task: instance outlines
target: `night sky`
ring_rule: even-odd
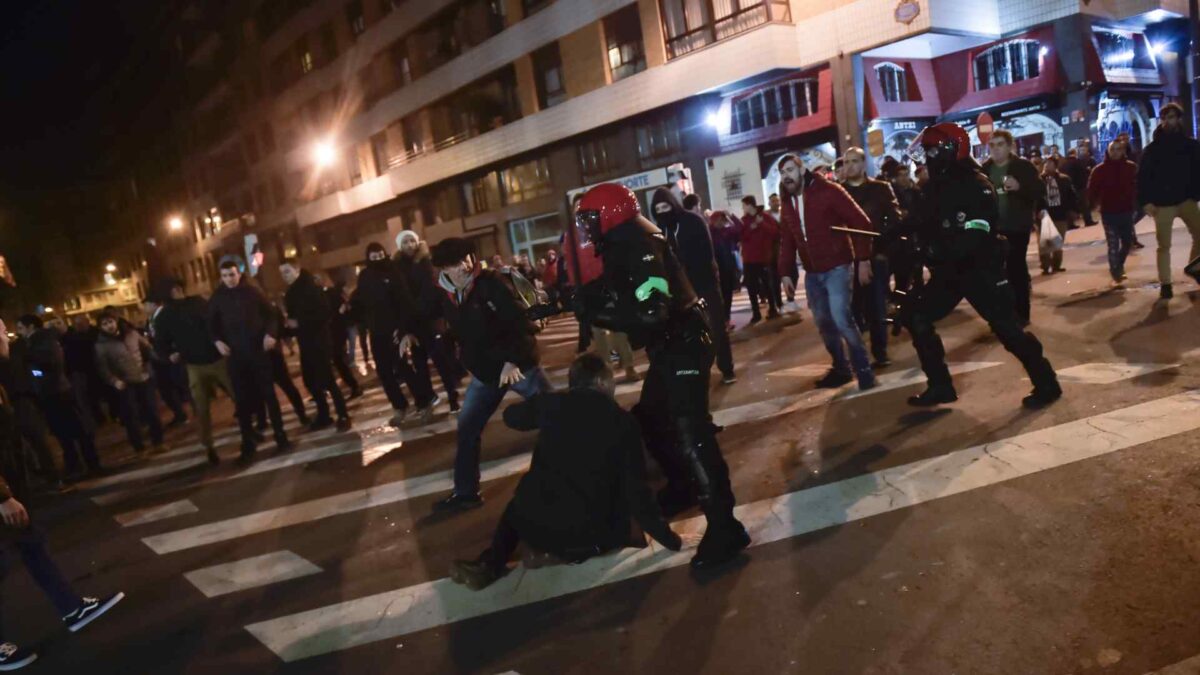
[[[6,0],[0,6],[0,108],[4,162],[0,166],[0,179],[8,189],[56,186],[119,174],[145,136],[165,129],[171,102],[163,90],[169,79],[172,54],[168,8],[174,3],[170,0]]]

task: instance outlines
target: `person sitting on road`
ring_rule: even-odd
[[[473,561],[455,561],[451,579],[476,591],[505,576],[509,559],[521,542],[537,553],[569,563],[577,563],[620,548],[647,546],[643,531],[669,550],[678,551],[683,543],[665,521],[646,481],[645,452],[637,420],[615,402],[613,374],[603,358],[586,352],[575,359],[569,370],[569,390],[561,393],[543,393],[505,409],[503,417],[508,426],[521,431],[540,430],[529,471],[522,478],[495,531],[491,546]]]

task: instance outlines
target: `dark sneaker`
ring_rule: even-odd
[[[478,494],[470,495],[460,495],[456,493],[452,493],[447,497],[434,503],[432,508],[434,512],[459,512],[481,507],[483,503],[482,497]]]
[[[781,317],[780,313],[776,310],[770,310],[767,316],[767,320],[775,320]]]
[[[879,369],[886,368],[892,365],[892,362],[886,354],[881,356],[877,356],[872,364],[872,369]]]
[[[400,408],[398,409],[394,409],[394,415],[389,421],[390,426],[398,428],[403,425],[408,413],[407,408]]]
[[[276,452],[280,453],[287,452],[294,449],[295,445],[285,436],[278,436],[275,438],[276,444]]]
[[[748,321],[747,326],[751,326],[756,324],[762,321],[762,316],[757,314],[753,315],[749,322]]]
[[[307,415],[302,415],[297,418],[302,428],[303,427],[307,427],[311,426],[312,422]]]
[[[166,424],[166,428],[172,429],[184,426],[188,420],[185,416],[176,416],[171,421]]]
[[[264,443],[266,439],[263,429],[259,429],[254,432],[252,439],[257,443]]]
[[[36,661],[38,657],[36,653],[30,650],[22,648],[12,643],[5,642],[0,644],[0,672],[6,672],[18,670]]]
[[[451,399],[449,403],[449,409],[451,413],[458,413],[461,409],[458,399]]]
[[[1031,394],[1025,397],[1022,401],[1023,408],[1034,410],[1044,408],[1050,405],[1062,397],[1062,389],[1056,382],[1051,386],[1047,386],[1035,387]]]
[[[908,404],[917,407],[931,407],[954,402],[958,400],[956,392],[952,387],[930,387],[920,395],[909,397]]]
[[[339,432],[349,432],[352,428],[352,423],[349,417],[345,418],[339,418],[336,423],[336,430]]]
[[[858,375],[858,386],[860,391],[867,391],[876,388],[878,385],[877,381],[873,373],[868,371]]]
[[[700,571],[710,570],[733,560],[751,543],[750,537],[741,524],[735,521],[734,526],[729,528],[726,532],[715,531],[711,528],[707,530],[697,549],[696,553],[690,561],[690,566],[694,569]]]
[[[738,381],[736,374],[731,372],[727,374],[723,374],[721,382],[724,385],[732,385]]]
[[[1173,289],[1172,284],[1162,284],[1160,290],[1160,298],[1163,299],[1168,300],[1173,298]]]
[[[854,380],[854,376],[848,371],[844,371],[832,367],[823,377],[816,381],[815,386],[818,388],[838,388]]]
[[[308,427],[310,432],[320,431],[332,427],[334,423],[332,419],[327,417],[325,418],[319,418],[311,423]]]
[[[125,598],[124,593],[119,592],[104,599],[91,598],[87,597],[81,599],[83,604],[77,609],[63,618],[70,632],[77,632],[104,614]]]
[[[479,561],[456,560],[452,565],[450,577],[452,581],[476,591],[483,589],[500,579],[502,575],[497,573],[488,565]]]

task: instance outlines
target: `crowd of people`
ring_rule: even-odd
[[[457,427],[453,489],[432,507],[445,514],[480,507],[480,450],[484,428],[510,390],[525,400],[504,410],[506,425],[539,434],[532,464],[500,520],[491,545],[476,558],[455,562],[453,580],[480,589],[502,577],[520,541],[526,544],[528,565],[580,561],[625,546],[645,546],[645,533],[671,551],[695,543],[695,568],[713,568],[737,556],[750,539],[733,512],[735,500],[708,406],[708,374],[715,364],[725,386],[738,381],[730,343],[732,296],[743,286],[749,298],[749,327],[793,311],[800,282],[831,364],[815,387],[873,389],[877,371],[891,366],[888,341],[898,325],[908,329],[928,384],[909,404],[937,406],[957,399],[935,324],[966,298],[1033,381],[1025,407],[1044,408],[1063,395],[1054,371],[1032,331],[1027,251],[1035,236],[1043,275],[1063,272],[1063,241],[1074,228],[1103,224],[1113,287],[1123,285],[1139,213],[1154,218],[1161,298],[1172,298],[1171,243],[1175,218],[1182,219],[1192,236],[1191,260],[1200,254],[1200,143],[1182,131],[1183,109],[1169,103],[1151,142],[1138,156],[1127,137],[1113,140],[1097,164],[1086,141],[1061,156],[1056,146],[1020,153],[1011,132],[994,131],[982,166],[972,156],[969,136],[953,123],[930,126],[914,145],[916,162],[887,159],[874,179],[862,148],[850,148],[830,167],[808,167],[797,154],[779,160],[779,191],[762,204],[746,195],[739,212],[704,210],[699,196],[661,187],[652,194],[645,217],[636,194],[610,183],[579,194],[572,206],[576,229],[534,262],[525,254],[482,261],[470,240],[451,237],[431,248],[412,230],[400,233],[393,253],[372,242],[352,288],[318,276],[291,257],[278,262],[287,291],[275,302],[265,295],[236,255],[220,259],[220,284],[209,299],[188,295],[179,279],[153,283],[140,326],[108,307],[93,322],[83,314],[65,322],[28,314],[16,320],[14,344],[0,329],[0,496],[1,535],[16,546],[32,575],[74,631],[108,610],[124,596],[82,597],[69,587],[45,550],[44,537],[23,505],[33,491],[66,492],[81,479],[104,474],[94,435],[109,420],[121,424],[130,447],[139,458],[163,451],[166,430],[192,423],[212,465],[222,463],[214,438],[212,404],[221,394],[233,401],[240,438],[239,464],[254,462],[269,424],[278,453],[293,448],[275,388],[282,390],[304,431],[352,429],[348,401],[362,395],[356,348],[372,368],[392,409],[391,426],[429,423],[440,401],[429,366],[436,370]],[[579,322],[579,345],[565,392],[556,392],[542,368],[536,336],[546,316],[573,311]],[[667,518],[699,505],[709,524],[703,539],[689,542],[671,530]],[[645,378],[639,403],[628,413],[616,403],[612,360],[631,382]],[[0,643],[0,671],[22,667],[37,657],[11,643]],[[293,381],[282,349],[294,339],[307,402]],[[667,480],[655,497],[646,478],[645,454],[652,456]],[[650,361],[644,376],[634,365],[634,350],[644,350]],[[63,458],[60,471],[47,435],[55,437]]]

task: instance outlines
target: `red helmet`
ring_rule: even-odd
[[[635,218],[640,215],[640,207],[636,195],[627,187],[613,183],[603,183],[588,190],[578,204],[575,216],[580,232],[590,240],[599,241],[603,236],[616,227]]]
[[[946,160],[957,161],[969,158],[971,145],[969,135],[961,126],[953,123],[940,123],[925,128],[913,142],[910,148],[910,152],[918,162],[927,164],[931,162],[937,163]]]

